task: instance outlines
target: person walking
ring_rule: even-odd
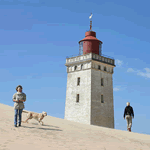
[[[14,117],[14,126],[17,127],[17,117],[19,114],[19,120],[18,123],[20,127],[21,125],[22,111],[25,107],[24,108],[24,103],[22,103],[26,101],[26,94],[22,92],[22,88],[23,89],[21,85],[18,85],[16,88],[17,94],[16,92],[13,96],[13,102],[15,102],[14,105],[15,114]]]
[[[132,107],[131,107],[129,102],[127,102],[127,106],[125,107],[124,114],[124,120],[126,115],[127,125],[127,129],[130,133],[131,132],[132,122],[132,115],[134,119],[134,112]]]

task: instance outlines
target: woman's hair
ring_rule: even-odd
[[[23,89],[21,85],[19,85],[16,87],[16,91],[18,91],[19,86],[22,90]]]

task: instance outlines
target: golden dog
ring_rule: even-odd
[[[43,111],[42,114],[35,113],[31,112],[23,111],[23,112],[27,113],[27,119],[24,121],[21,122],[26,123],[27,122],[28,124],[28,120],[33,118],[38,121],[42,126],[43,124],[42,120],[46,115],[47,117],[47,113]]]

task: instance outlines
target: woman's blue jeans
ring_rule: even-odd
[[[14,124],[17,125],[17,118],[19,115],[19,118],[18,123],[21,124],[22,112],[23,109],[15,109]]]

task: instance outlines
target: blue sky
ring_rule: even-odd
[[[0,0],[0,85],[0,103],[13,106],[12,95],[16,92],[15,89],[18,84],[23,85],[23,91],[27,96],[27,100],[25,103],[25,109],[38,112],[47,111],[48,115],[60,118],[64,118],[66,92],[67,74],[65,64],[66,60],[66,56],[77,55],[79,54],[79,47],[78,42],[85,37],[85,33],[89,28],[89,17],[92,10],[93,16],[93,31],[95,31],[98,39],[103,42],[101,53],[115,58],[116,65],[113,76],[114,98],[115,129],[126,130],[126,122],[123,118],[124,109],[128,100],[135,111],[135,117],[133,121],[132,131],[146,134],[150,134],[149,126],[150,124],[150,94],[149,90],[150,76],[150,37],[149,39],[150,31],[150,8],[149,10],[150,1],[146,0],[143,1],[129,0],[124,1],[116,0],[111,1],[107,0],[103,1],[63,0],[65,1],[59,0],[54,1],[46,0]]]

